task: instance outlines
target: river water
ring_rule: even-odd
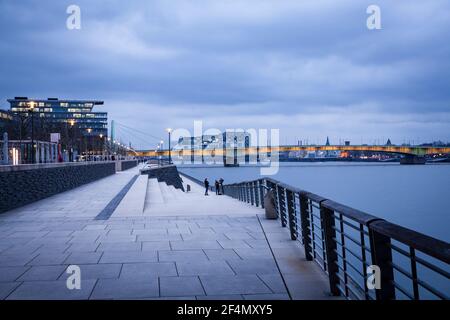
[[[450,242],[450,164],[402,165],[395,163],[384,164],[376,163],[352,163],[332,162],[322,163],[281,163],[279,171],[273,178],[304,190],[309,191],[330,199],[366,212],[389,221],[443,240]],[[229,168],[208,166],[204,167],[186,167],[180,166],[179,170],[202,180],[207,176],[212,184],[215,179],[224,178],[225,184],[240,181],[261,178],[260,167],[249,166],[233,167]]]

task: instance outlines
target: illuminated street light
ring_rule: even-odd
[[[171,134],[172,130],[171,128],[167,128],[166,131],[168,132],[168,136],[169,142],[168,140],[169,146],[169,164],[171,164]]]
[[[32,149],[32,163],[35,163],[35,152],[34,135],[34,112],[35,102],[33,101],[32,100],[29,104],[30,109],[31,113],[31,131]]]

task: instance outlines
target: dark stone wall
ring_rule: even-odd
[[[184,186],[183,188],[182,180],[177,169],[176,165],[167,165],[169,166],[158,167],[141,170],[141,174],[149,175],[149,178],[156,178],[160,182],[165,182],[169,185],[173,185],[175,188],[180,189],[184,191]]]
[[[115,162],[108,162],[106,163],[94,163],[83,165],[56,166],[47,168],[36,168],[25,170],[10,171],[0,172],[0,213],[28,204],[33,202],[77,187],[84,184],[115,174]]]
[[[132,168],[137,166],[138,163],[137,160],[123,160],[125,161],[121,161],[121,170],[124,171]]]

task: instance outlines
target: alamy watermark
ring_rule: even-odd
[[[73,290],[75,289],[80,290],[81,288],[81,270],[79,266],[77,265],[71,265],[67,267],[66,272],[69,275],[66,281],[66,286],[69,290]]]
[[[381,271],[379,266],[375,265],[369,265],[366,270],[367,274],[367,278],[366,285],[368,289],[373,290],[377,289],[381,289]]]
[[[81,28],[81,9],[78,5],[72,4],[67,7],[66,12],[69,16],[67,18],[66,22],[66,26],[68,30],[80,30]]]
[[[231,129],[227,129],[223,132],[216,128],[209,128],[204,130],[202,121],[194,121],[193,134],[187,128],[178,128],[172,131],[171,140],[177,143],[171,149],[171,159],[174,164],[201,164],[212,165],[216,164],[233,165],[247,164],[254,165],[261,165],[260,172],[263,175],[274,175],[278,173],[279,162],[280,133],[279,129],[245,129],[239,128]]]
[[[382,28],[381,23],[381,10],[379,6],[377,5],[372,4],[367,7],[366,12],[369,16],[366,21],[366,25],[369,30],[379,30]]]

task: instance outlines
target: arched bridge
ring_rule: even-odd
[[[285,152],[308,151],[312,152],[317,151],[359,151],[387,153],[415,156],[421,156],[437,154],[450,154],[450,147],[418,146],[405,146],[383,145],[305,145],[301,146],[297,145],[293,145],[289,146],[267,147],[250,147],[237,149],[232,147],[227,150],[228,152],[236,150],[242,155],[255,155],[264,153]],[[224,156],[227,152],[221,148],[213,148],[209,147],[205,149],[197,148],[177,150],[171,150],[172,156],[186,157],[189,156],[201,156],[205,154],[205,152],[217,156]],[[130,152],[130,155],[145,157],[152,157],[163,156],[167,157],[169,154],[169,150],[142,150]]]

